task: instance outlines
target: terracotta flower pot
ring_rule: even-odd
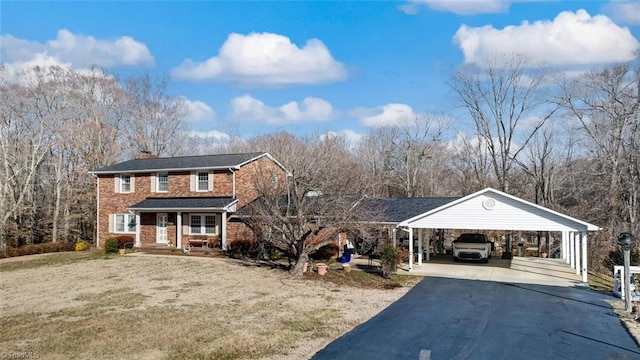
[[[323,276],[326,274],[327,270],[327,265],[323,263],[319,263],[318,265],[317,263],[317,273],[322,276]]]
[[[124,255],[126,254],[126,250],[124,249],[119,249],[119,253],[120,255]]]

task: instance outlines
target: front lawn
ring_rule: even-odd
[[[376,314],[408,291],[421,278],[403,277],[385,280],[376,275],[359,272],[330,271],[324,278],[311,273],[302,278],[291,278],[285,271],[265,267],[245,266],[229,259],[131,254],[107,256],[94,252],[69,252],[0,260],[0,284],[3,300],[0,304],[0,348],[9,354],[37,353],[40,359],[213,359],[260,358],[293,359],[308,358],[331,341]]]

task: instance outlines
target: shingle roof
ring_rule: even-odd
[[[414,217],[421,214],[435,209],[450,202],[457,200],[460,197],[426,197],[424,198],[401,198],[379,199],[367,199],[363,201],[363,205],[369,207],[370,209],[381,213],[381,222],[397,223]]]
[[[264,152],[255,152],[253,153],[219,154],[214,155],[192,156],[157,158],[135,159],[126,161],[108,166],[92,171],[92,173],[101,174],[128,172],[157,171],[162,170],[180,170],[201,169],[220,168],[237,167],[256,158],[268,154]]]
[[[177,197],[173,198],[163,197],[149,197],[142,201],[129,207],[132,210],[159,209],[200,209],[204,210],[209,209],[222,209],[232,204],[238,200],[232,197]]]
[[[384,199],[370,198],[366,198],[361,201],[359,205],[377,217],[376,222],[391,223],[398,223],[434,209],[458,199],[459,197],[426,197],[424,198],[388,198]],[[242,216],[250,216],[250,204],[240,209],[237,215]],[[280,201],[283,206],[287,205],[286,194]],[[352,202],[356,202],[358,198],[351,195]],[[315,200],[322,201],[323,197],[316,197]],[[253,201],[263,201],[260,197]],[[295,203],[289,205],[295,207]]]

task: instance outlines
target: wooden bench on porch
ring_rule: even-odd
[[[219,248],[220,246],[220,240],[219,236],[211,236],[213,237],[201,238],[203,237],[193,238],[189,238],[185,239],[188,246],[192,248],[210,249]]]

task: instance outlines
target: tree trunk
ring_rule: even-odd
[[[304,252],[301,252],[297,258],[295,263],[290,270],[290,275],[293,276],[302,276],[304,273],[304,268],[305,264],[308,264],[309,258],[308,253]]]

